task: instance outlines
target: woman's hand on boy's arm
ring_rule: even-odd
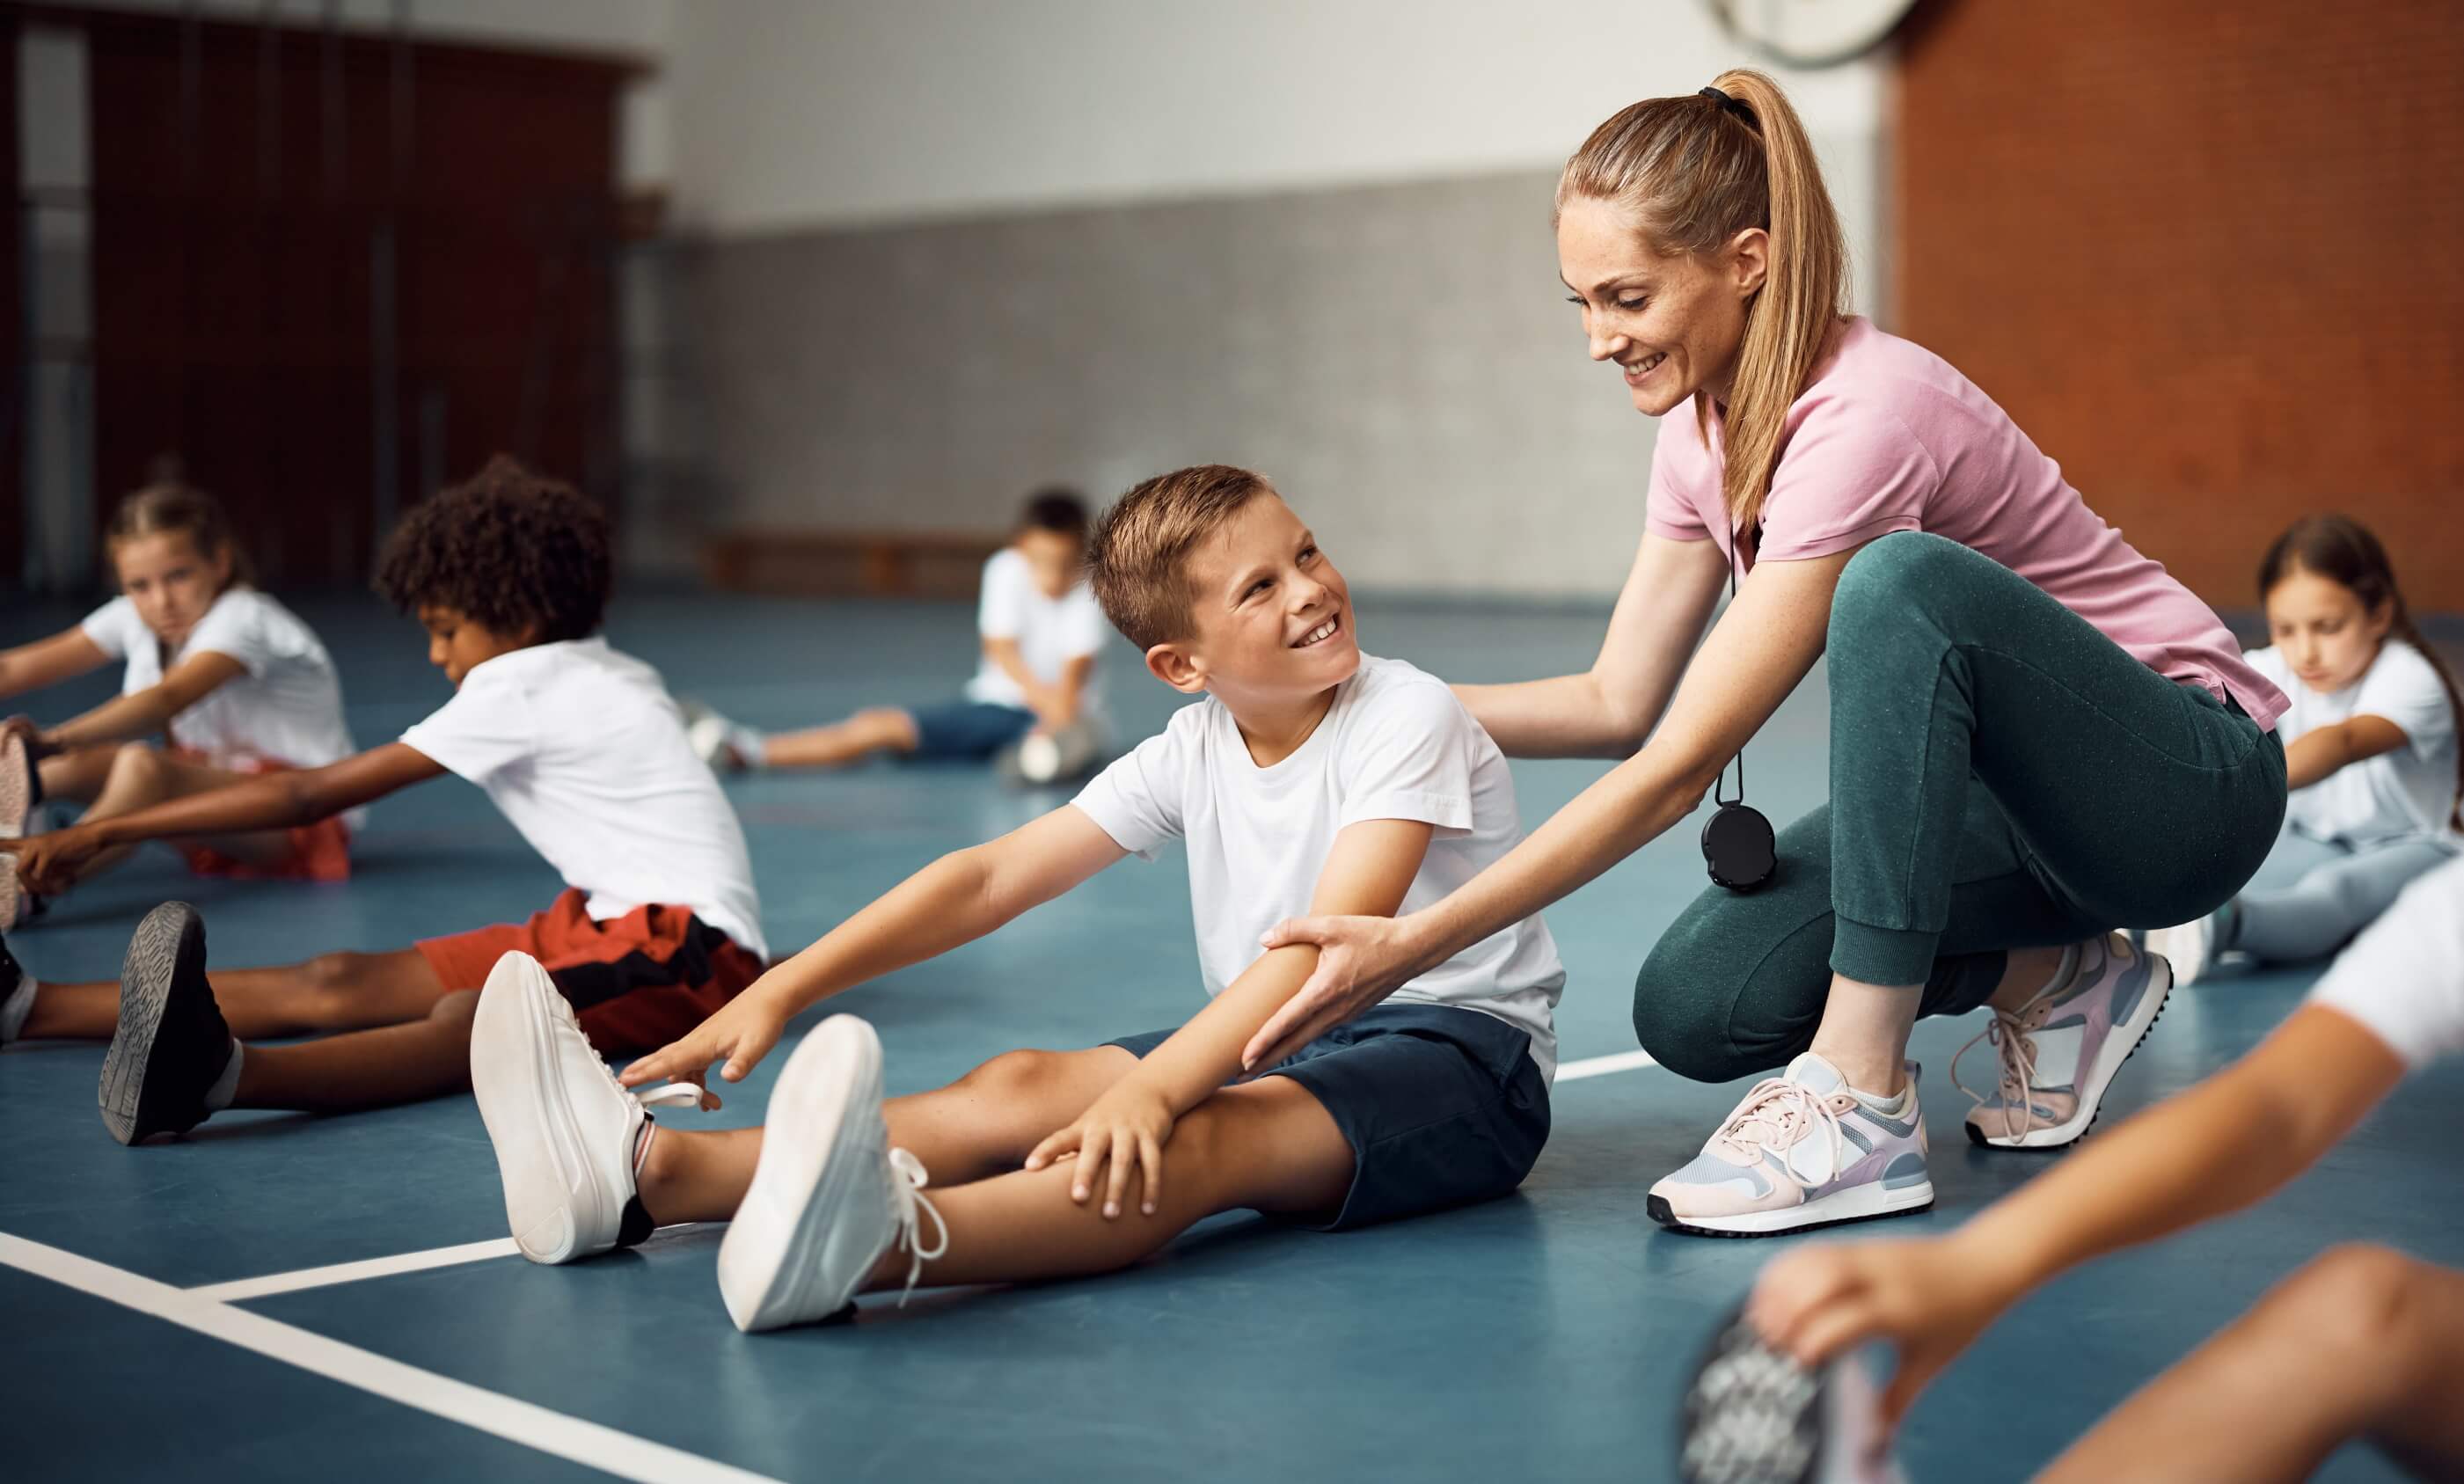
[[[1243,1048],[1308,979],[1316,962],[1313,949],[1285,948],[1266,951],[1230,986],[1074,1121],[1039,1144],[1026,1164],[1032,1170],[1075,1150],[1080,1161],[1070,1193],[1083,1204],[1103,1182],[1107,1215],[1116,1214],[1133,1168],[1145,1171],[1144,1207],[1150,1214],[1158,1205],[1164,1150],[1177,1118],[1212,1096],[1241,1072]],[[1397,909],[1421,866],[1433,827],[1419,821],[1381,819],[1356,822],[1338,832],[1311,898],[1313,911],[1388,916]]]

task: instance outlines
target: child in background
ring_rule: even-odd
[[[48,729],[21,717],[8,721],[0,744],[0,836],[23,834],[27,808],[46,797],[82,803],[87,820],[101,820],[275,770],[322,766],[353,753],[335,666],[315,632],[279,602],[249,585],[247,564],[219,504],[203,491],[167,481],[138,490],[121,500],[105,536],[121,594],[69,631],[0,653],[0,698],[53,684],[120,659],[125,665],[119,698]],[[341,880],[349,875],[348,836],[363,820],[354,812],[293,829],[228,831],[182,841],[183,852],[199,874]],[[26,902],[12,872],[0,872],[0,930],[12,926]],[[124,848],[98,853],[54,889],[110,867],[128,853]],[[141,740],[166,734],[167,748]]]
[[[1770,1343],[1808,1366],[1822,1366],[1870,1339],[1894,1344],[1898,1370],[1880,1402],[1883,1426],[1895,1427],[1924,1386],[2016,1302],[2072,1266],[2255,1205],[2322,1159],[2410,1073],[2464,1052],[2464,859],[2419,878],[2337,962],[2299,1009],[2241,1061],[2125,1122],[1948,1234],[1929,1239],[1830,1244],[1777,1258],[1760,1277],[1746,1315]],[[2336,1247],[2279,1284],[2249,1314],[2125,1402],[2036,1478],[2047,1480],[2306,1480],[2345,1441],[2367,1438],[2421,1478],[2464,1478],[2464,1408],[2455,1405],[2464,1365],[2464,1274],[2381,1247]]]
[[[1127,1267],[1214,1212],[1247,1207],[1342,1229],[1503,1195],[1517,1187],[1546,1141],[1561,965],[1544,924],[1529,917],[1446,960],[1253,1081],[1242,1081],[1243,1048],[1315,967],[1315,947],[1260,950],[1265,931],[1303,911],[1389,914],[1432,900],[1507,852],[1521,835],[1504,757],[1443,683],[1403,663],[1360,654],[1344,580],[1271,486],[1249,472],[1209,465],[1148,480],[1109,512],[1094,541],[1094,583],[1107,613],[1176,692],[1205,697],[1092,782],[1075,800],[999,840],[943,857],[784,963],[693,1033],[626,1070],[624,1083],[747,1074],[804,1007],[978,938],[1122,859],[1185,837],[1206,1007],[1181,1029],[1070,1052],[1009,1052],[941,1091],[883,1101],[880,1044],[863,1020],[833,1015],[798,1045],[769,1099],[767,1128],[714,1133],[663,1130],[605,1069],[533,964],[509,956],[484,991],[473,1046],[473,1084],[498,1160],[513,1235],[534,1261],[568,1262],[638,1238],[655,1221],[731,1220],[716,1264],[727,1311],[747,1331],[825,1318],[864,1290],[1085,1275]]]
[[[2464,843],[2464,751],[2457,743],[2464,709],[2454,679],[2415,630],[2381,542],[2363,525],[2340,515],[2306,518],[2278,538],[2261,564],[2259,586],[2274,644],[2246,657],[2292,701],[2278,727],[2287,748],[2289,799],[2277,862],[2325,855],[2290,886],[2244,892],[2205,919],[2149,934],[2147,948],[2170,959],[2179,984],[2199,978],[2231,951],[2266,963],[2306,960],[2331,953],[2387,908],[2408,883],[2452,857]]]
[[[576,492],[499,457],[473,479],[416,506],[388,539],[377,587],[428,631],[429,658],[456,688],[452,699],[393,742],[321,767],[277,774],[35,837],[0,841],[30,888],[52,891],[101,852],[155,837],[301,827],[451,771],[479,786],[567,884],[553,903],[522,923],[487,927],[384,953],[335,953],[285,967],[206,973],[204,923],[186,903],[165,904],[138,926],[120,984],[36,984],[0,951],[0,1038],[111,1039],[99,1097],[106,1125],[122,1143],[187,1129],[227,1106],[344,1111],[429,1097],[469,1085],[469,1026],[477,989],[500,956],[517,948],[540,961],[605,1052],[658,1046],[689,1030],[759,975],[765,951],[744,835],[714,776],[690,750],[680,714],[653,670],[598,636],[611,580],[605,516]],[[237,1039],[351,1031],[294,1046],[241,1046]]]
[[[988,559],[982,571],[979,609],[981,654],[979,672],[958,699],[927,708],[870,708],[834,724],[799,731],[764,734],[696,707],[692,729],[697,750],[714,767],[836,768],[885,751],[922,760],[986,760],[1031,737],[1048,740],[1055,761],[1040,772],[1067,774],[1090,763],[1102,743],[1101,683],[1094,665],[1107,637],[1103,616],[1084,578],[1089,512],[1076,492],[1053,487],[1028,498],[1008,546]]]

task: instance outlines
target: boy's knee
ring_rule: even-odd
[[[1032,1050],[1020,1050],[1001,1053],[968,1073],[960,1081],[972,1092],[1001,1101],[1032,1097],[1047,1088],[1056,1074],[1060,1057],[1054,1052]]]
[[[2400,1339],[2410,1297],[2420,1276],[2417,1263],[2397,1251],[2373,1244],[2350,1243],[2334,1247],[2303,1267],[2265,1300],[2262,1310],[2276,1331],[2304,1347],[2333,1357],[2383,1352]]]
[[[472,989],[450,992],[438,999],[429,1015],[429,1022],[458,1030],[463,1037],[468,1038],[475,1016],[480,991]]]

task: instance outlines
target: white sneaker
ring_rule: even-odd
[[[808,1034],[789,1058],[769,1099],[763,1141],[753,1180],[722,1243],[717,1261],[719,1285],[728,1312],[739,1330],[753,1332],[827,1318],[847,1309],[883,1253],[900,1242],[913,1254],[907,1284],[912,1292],[924,1263],[947,1251],[948,1231],[937,1211],[919,1192],[928,1181],[923,1167],[908,1150],[889,1148],[882,1108],[880,1044],[872,1027],[857,1017],[836,1014]],[[940,1230],[939,1245],[927,1251],[918,1243],[920,1212],[930,1212]]]
[[[2166,959],[2171,966],[2176,986],[2191,984],[2206,976],[2218,960],[2217,915],[2211,914],[2184,924],[2149,930],[2143,936],[2145,952]]]
[[[475,1011],[471,1049],[472,1087],[497,1159],[511,1233],[523,1255],[536,1263],[561,1264],[640,1242],[651,1231],[651,1221],[636,1196],[633,1157],[648,1105],[699,1105],[699,1089],[678,1082],[634,1094],[620,1085],[583,1033],[571,1007],[538,962],[526,953],[507,952],[492,970]]]

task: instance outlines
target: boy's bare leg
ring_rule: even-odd
[[[795,732],[772,734],[766,739],[759,764],[770,768],[825,768],[849,764],[879,751],[914,752],[920,742],[913,718],[903,709],[884,708],[860,712],[839,723]]]
[[[2309,1478],[2337,1448],[2353,1439],[2368,1439],[2426,1478],[2464,1474],[2464,1274],[2424,1263],[2385,1249],[2352,1246],[2333,1250],[2278,1285],[2255,1309],[2123,1403],[2045,1471],[2042,1480],[2297,1480]]]
[[[1074,1119],[1137,1062],[1135,1055],[1116,1046],[1075,1052],[1015,1052],[995,1058],[945,1088],[888,1100],[883,1108],[891,1143],[915,1155],[932,1176],[935,1190],[1018,1169],[1038,1141]],[[716,1132],[689,1131],[661,1126],[645,1155],[637,1194],[655,1220],[664,1223],[728,1220],[750,1186],[763,1134],[759,1126]]]
[[[471,1028],[478,992],[464,990],[434,1001],[429,1016],[413,1022],[325,1038],[295,1046],[247,1046],[232,1106],[327,1113],[358,1111],[427,1099],[469,1089]]]
[[[244,1040],[399,1025],[426,1018],[449,990],[420,953],[407,949],[370,954],[336,952],[282,968],[208,969],[215,999],[233,1033]],[[56,984],[41,981],[21,1033],[24,1038],[111,1039],[117,1027],[121,987],[117,982]]]
[[[1334,1210],[1349,1191],[1354,1169],[1353,1152],[1324,1107],[1303,1086],[1287,1077],[1271,1076],[1221,1091],[1179,1119],[1164,1150],[1163,1197],[1152,1217],[1138,1212],[1142,1190],[1134,1179],[1122,1216],[1104,1218],[1100,1191],[1083,1206],[1070,1200],[1075,1160],[1032,1172],[1019,1171],[928,1194],[948,1228],[948,1251],[923,1267],[922,1285],[957,1285],[1034,1280],[1096,1274],[1124,1267],[1153,1253],[1192,1225],[1221,1211],[1245,1208],[1290,1214]],[[906,1287],[912,1255],[894,1244],[876,1265],[868,1291]]]

